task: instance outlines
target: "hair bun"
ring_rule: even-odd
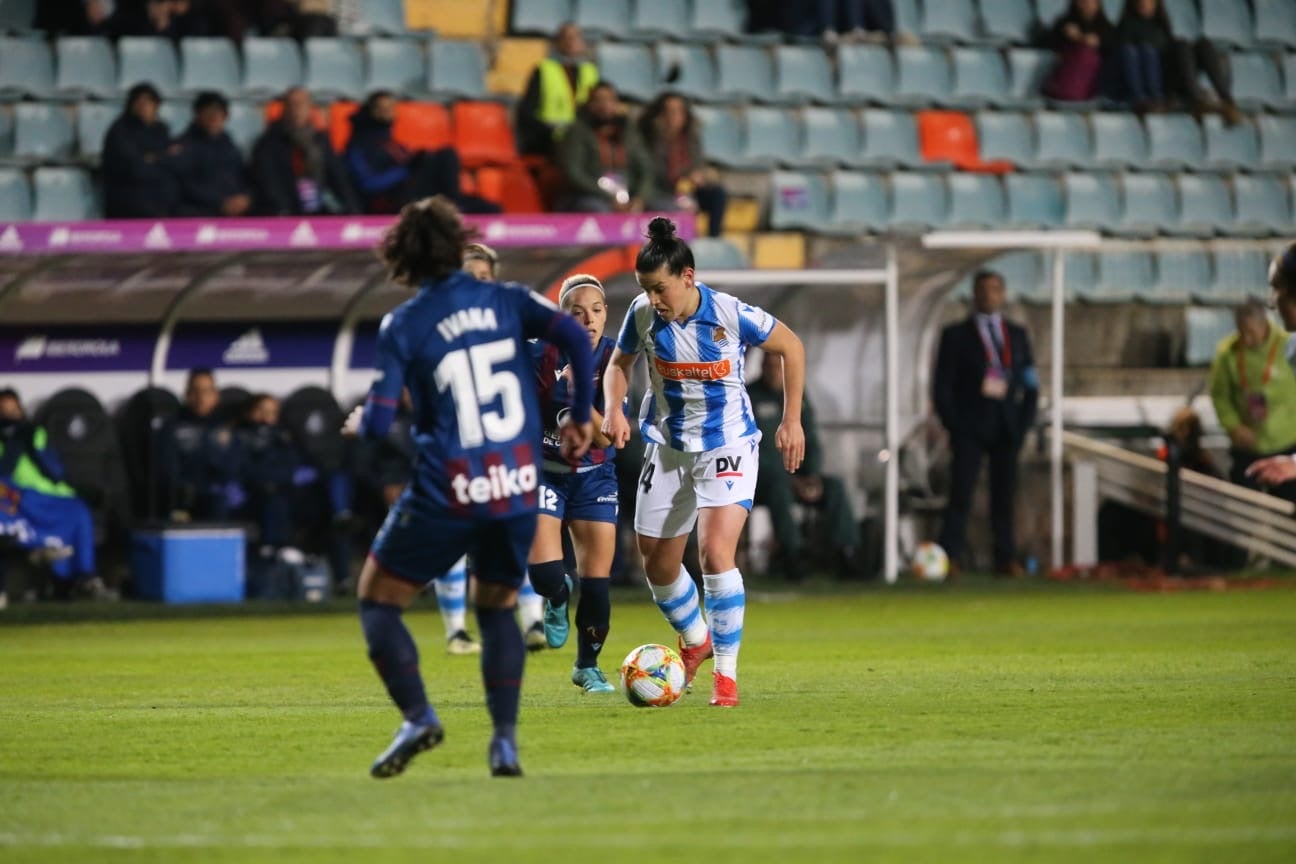
[[[650,241],[659,243],[675,240],[677,227],[669,218],[663,217],[655,217],[650,222],[647,229],[647,236]]]

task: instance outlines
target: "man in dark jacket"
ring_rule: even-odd
[[[163,463],[171,491],[172,517],[180,521],[226,519],[238,502],[238,493],[231,494],[239,479],[238,447],[229,424],[219,407],[220,397],[211,369],[195,368],[190,373],[185,393],[185,404],[175,421],[162,434]]]
[[[941,333],[933,385],[933,400],[939,419],[948,432],[952,454],[951,487],[940,542],[954,565],[961,556],[972,497],[983,456],[989,456],[994,565],[998,573],[1018,576],[1022,569],[1015,559],[1013,528],[1017,460],[1022,443],[1035,418],[1039,383],[1027,333],[1021,326],[1005,321],[999,313],[1006,295],[1002,275],[985,269],[974,276],[974,315],[948,327]]]
[[[159,93],[150,83],[140,83],[130,89],[123,112],[107,131],[102,149],[101,166],[105,196],[105,213],[108,218],[160,218],[172,215],[177,203],[177,189],[168,126],[158,119]]]
[[[214,90],[198,93],[193,105],[193,121],[186,131],[176,142],[178,149],[176,160],[180,192],[178,215],[204,217],[247,215],[252,204],[246,181],[242,154],[225,129],[228,113],[228,101]]]
[[[314,127],[312,120],[313,105],[310,95],[304,88],[294,87],[283,96],[284,111],[280,119],[267,127],[254,146],[250,164],[256,213],[271,216],[296,216],[314,214],[351,214],[361,212],[345,170],[333,151],[326,135]]]
[[[559,163],[566,180],[567,194],[559,209],[578,212],[641,212],[652,193],[653,169],[651,159],[635,125],[629,122],[617,90],[608,82],[600,82],[592,88],[588,102],[564,136],[559,148]]]

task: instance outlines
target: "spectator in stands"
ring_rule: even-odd
[[[1099,0],[1072,0],[1067,11],[1056,20],[1050,33],[1049,44],[1058,53],[1058,61],[1042,89],[1045,96],[1062,101],[1088,101],[1097,95],[1105,55],[1116,33]]]
[[[139,83],[130,89],[123,112],[107,131],[102,148],[101,167],[105,198],[105,213],[108,218],[159,218],[172,215],[178,205],[178,188],[175,175],[175,149],[171,145],[169,128],[158,118],[159,92],[150,83]]]
[[[314,214],[349,214],[361,212],[345,168],[335,154],[326,135],[312,124],[314,107],[309,93],[303,87],[293,87],[282,98],[284,110],[279,120],[269,125],[255,143],[250,162],[250,170],[255,196],[255,212],[270,216],[294,216]]]
[[[294,476],[300,463],[300,456],[287,431],[279,425],[280,401],[268,393],[259,393],[250,397],[243,409],[241,419],[234,432],[238,457],[238,479],[244,498],[237,509],[258,524],[262,558],[271,557],[290,543],[292,535],[292,496],[294,488]]]
[[[1270,456],[1296,453],[1296,377],[1285,355],[1287,336],[1280,328],[1272,326],[1264,304],[1252,299],[1236,309],[1237,332],[1221,340],[1209,374],[1209,387],[1218,420],[1230,437],[1230,481],[1255,487],[1246,471],[1254,461]],[[1286,483],[1274,493],[1296,502],[1296,483]]]
[[[630,122],[616,89],[609,82],[599,82],[591,91],[588,103],[578,114],[576,122],[566,131],[559,149],[559,162],[565,178],[566,193],[558,209],[579,212],[641,212],[652,191],[653,168],[651,159],[634,123]]]
[[[775,433],[782,419],[784,405],[782,360],[765,354],[759,379],[747,387],[757,424],[762,434],[759,452],[759,470],[755,502],[769,507],[778,549],[775,567],[788,579],[800,579],[808,568],[804,547],[805,539],[792,514],[793,503],[822,510],[826,539],[835,559],[838,576],[853,576],[860,536],[845,485],[840,477],[823,473],[823,452],[817,430],[815,415],[808,398],[802,397],[802,426],[805,433],[805,458],[798,470],[790,475],[785,469],[782,455],[777,446]]]
[[[587,57],[587,47],[579,26],[571,21],[562,24],[555,35],[550,56],[540,62],[530,76],[523,96],[516,109],[515,126],[521,154],[553,156],[567,128],[575,122],[578,109],[586,103],[594,86],[600,78],[597,68]]]
[[[1196,115],[1216,109],[1222,114],[1227,125],[1232,126],[1241,121],[1242,115],[1233,100],[1229,70],[1213,44],[1205,36],[1192,43],[1175,38],[1168,14],[1160,0],[1126,0],[1117,31],[1121,61],[1128,97],[1138,111],[1159,111],[1165,109],[1168,94],[1176,93]],[[1220,100],[1218,105],[1213,103],[1198,83],[1199,72],[1204,72]]]
[[[365,212],[373,214],[392,214],[408,203],[437,195],[447,196],[464,213],[496,213],[501,209],[490,201],[462,193],[460,182],[460,161],[457,153],[451,146],[433,150],[409,150],[391,136],[396,113],[396,99],[390,91],[374,91],[351,117],[352,134],[345,153],[346,163],[364,205]]]
[[[67,36],[109,35],[115,34],[114,5],[110,0],[42,0],[36,7],[33,25],[35,29],[43,32],[52,37]]]
[[[790,35],[805,37],[822,37],[825,42],[834,43],[842,38],[852,41],[888,40],[896,35],[895,16],[892,0],[816,0],[810,3],[750,3],[750,22],[754,28],[766,29],[772,26]]]
[[[1296,243],[1290,243],[1272,259],[1268,273],[1268,283],[1272,292],[1270,304],[1277,309],[1286,330],[1290,333],[1296,333]],[[1296,459],[1285,456],[1278,456],[1256,461],[1247,471],[1247,475],[1265,486],[1276,486],[1286,482],[1296,480]],[[1292,341],[1289,340],[1287,352],[1289,360],[1296,363],[1292,355]]]
[[[933,379],[933,402],[937,415],[949,435],[952,458],[950,495],[939,542],[949,555],[952,569],[959,566],[973,494],[983,457],[989,456],[991,521],[994,536],[993,549],[995,570],[1003,575],[1018,576],[1023,570],[1016,560],[1013,536],[1017,461],[1022,444],[1035,419],[1039,382],[1026,329],[1003,318],[1000,311],[1005,299],[1005,279],[995,271],[981,270],[973,277],[974,313],[965,320],[946,327],[941,334]]]
[[[639,119],[640,134],[650,153],[653,171],[651,196],[646,206],[653,210],[701,209],[708,217],[709,234],[714,237],[721,235],[727,196],[716,172],[706,165],[696,121],[686,98],[676,93],[664,92],[645,108]]]
[[[190,371],[184,399],[185,403],[173,425],[162,434],[163,463],[172,493],[172,518],[178,521],[226,519],[239,500],[241,490],[235,489],[239,479],[237,447],[232,431],[219,408],[220,397],[211,369],[196,368]]]
[[[176,168],[179,185],[179,203],[177,215],[198,217],[237,216],[247,215],[251,208],[251,197],[242,154],[225,129],[228,116],[228,101],[216,91],[202,91],[196,97],[193,104],[193,121],[184,134],[177,139]]]

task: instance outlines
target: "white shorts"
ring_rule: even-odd
[[[702,452],[682,452],[657,443],[649,443],[646,448],[636,496],[635,529],[637,533],[654,538],[673,538],[689,533],[696,522],[699,509],[739,504],[750,510],[757,483],[759,434],[730,445]]]

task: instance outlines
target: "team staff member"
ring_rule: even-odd
[[[1269,282],[1272,292],[1272,303],[1277,310],[1285,328],[1289,333],[1296,332],[1296,243],[1291,243],[1274,258],[1269,269]],[[1281,455],[1258,460],[1249,467],[1247,474],[1266,486],[1278,486],[1296,479],[1296,461],[1292,456]]]

